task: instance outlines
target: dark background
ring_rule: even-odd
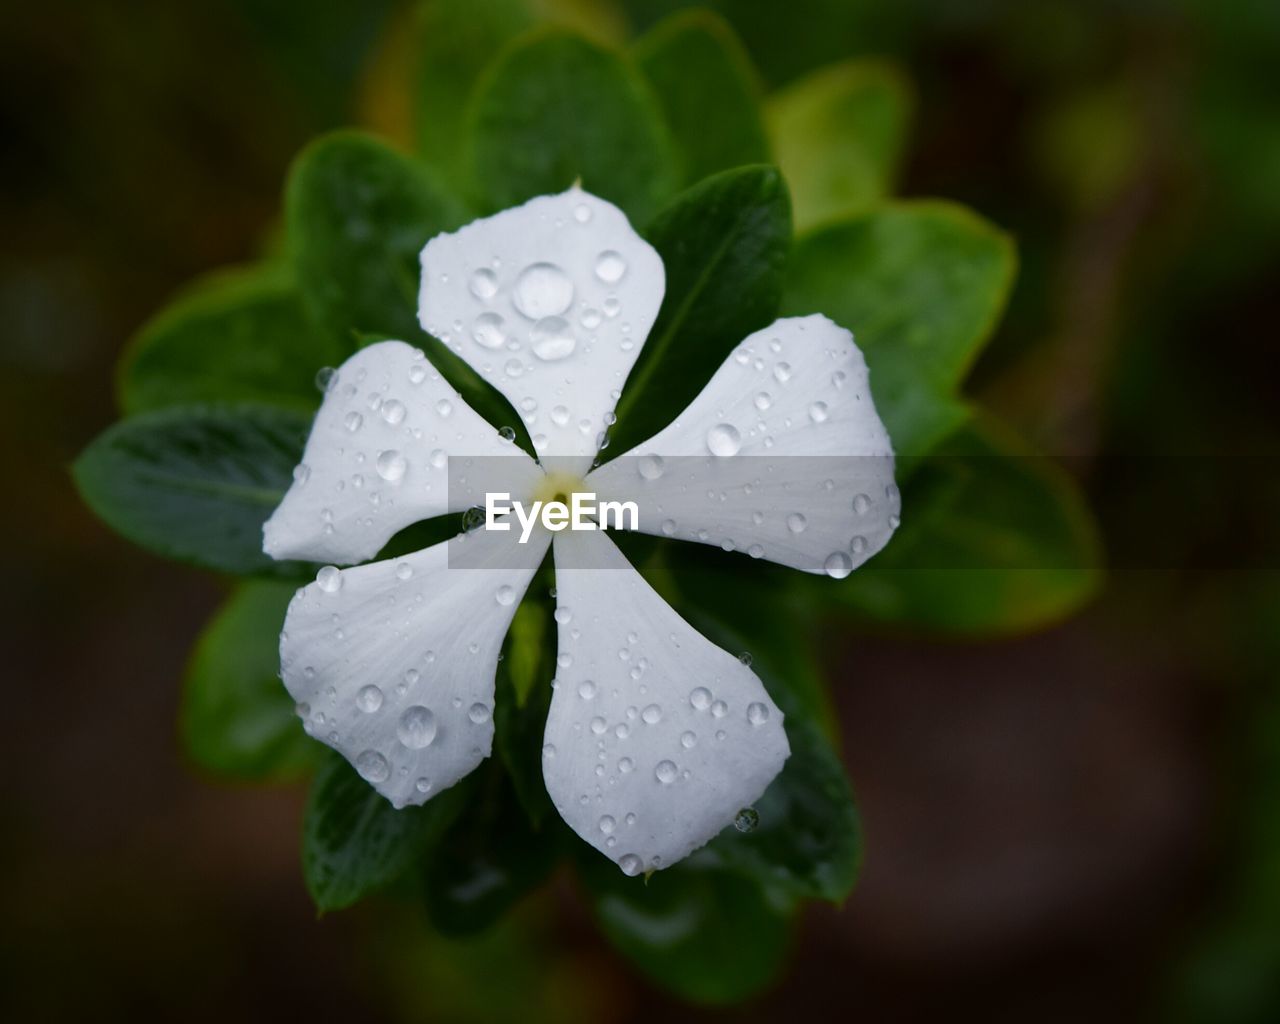
[[[1009,312],[969,388],[1082,477],[1117,565],[1101,598],[1075,620],[1034,636],[962,642],[833,630],[825,651],[869,844],[861,883],[844,909],[810,908],[784,982],[753,1005],[711,1016],[1013,1021],[1280,1020],[1280,579],[1275,525],[1280,275],[1280,4],[1257,2],[790,3],[724,3],[771,85],[850,53],[889,54],[904,63],[918,90],[918,112],[902,192],[963,200],[1016,235],[1023,267]],[[360,120],[394,135],[404,122],[403,102],[385,80],[400,4],[6,2],[0,17],[0,179],[4,597],[0,892],[4,940],[0,1008],[11,1019],[103,1019],[144,1014],[198,1020],[299,1018],[608,1021],[702,1016],[647,988],[604,946],[564,878],[525,905],[505,927],[469,944],[432,939],[410,913],[350,911],[316,921],[297,867],[301,789],[238,788],[201,778],[184,760],[175,731],[181,673],[191,642],[222,593],[216,580],[153,559],[110,534],[75,498],[65,469],[80,448],[114,418],[111,367],[130,334],[188,277],[271,246],[287,161],[316,130]],[[627,3],[637,29],[677,3]],[[1197,455],[1194,489],[1178,460],[1130,455]]]

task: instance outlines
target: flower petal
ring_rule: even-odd
[[[539,550],[517,555],[517,533],[479,530],[398,560],[388,560],[344,570],[322,569],[316,581],[299,591],[289,608],[281,638],[281,675],[308,732],[340,752],[383,795],[396,805],[421,804],[474,769],[491,751],[496,667],[504,636],[547,544],[547,531],[537,531]],[[460,543],[466,546],[466,568],[449,567]]]
[[[735,657],[709,642],[687,623],[643,580],[604,532],[565,531],[554,542],[560,643],[559,668],[545,733],[544,779],[559,813],[576,832],[630,874],[670,866],[710,840],[764,793],[790,753],[782,715],[755,674]]]
[[[483,504],[486,490],[518,491],[533,486],[542,475],[537,465],[466,404],[418,350],[398,340],[370,345],[347,360],[330,381],[291,488],[264,527],[264,551],[273,557],[349,564],[371,558],[398,530],[421,520]],[[469,473],[448,473],[448,460],[478,455]]]
[[[600,499],[636,501],[639,511],[637,526],[641,531],[713,544],[811,572],[843,577],[882,548],[897,527],[900,508],[891,443],[872,401],[866,364],[850,333],[823,316],[782,319],[746,339],[675,422],[648,441],[592,472],[587,480]]]
[[[578,188],[558,195],[543,196],[429,241],[423,251],[419,314],[423,328],[445,342],[507,397],[524,418],[542,462],[552,459],[556,469],[581,475],[590,466],[621,390],[657,314],[666,285],[661,257],[635,232],[619,208]]]

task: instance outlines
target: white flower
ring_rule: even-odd
[[[395,340],[369,346],[346,361],[327,390],[291,489],[264,528],[264,549],[274,557],[353,565],[374,556],[393,534],[414,522],[483,504],[487,492],[503,490],[522,502],[574,489],[639,502],[641,531],[729,547],[809,572],[843,576],[886,544],[898,520],[892,448],[872,402],[865,363],[849,332],[820,316],[783,319],[747,338],[673,424],[623,458],[589,472],[622,387],[659,310],[666,282],[660,258],[613,205],[578,189],[534,200],[431,240],[423,250],[419,319],[521,410],[542,464],[526,456],[461,400],[418,350]],[[750,668],[697,633],[639,576],[604,532],[565,531],[554,534],[559,642],[556,682],[545,732],[544,779],[558,811],[574,830],[629,874],[670,866],[710,840],[765,791],[790,753],[781,713]],[[452,541],[408,556],[341,570],[328,566],[294,597],[281,639],[282,676],[309,731],[339,751],[395,806],[424,802],[471,771],[491,752],[496,667],[505,633],[552,535],[540,526],[522,549],[518,531],[478,530],[465,536],[466,568],[448,564]],[[828,474],[836,458],[848,459],[838,480]],[[758,480],[764,453],[774,469]]]

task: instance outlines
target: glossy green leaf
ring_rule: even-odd
[[[734,33],[720,17],[702,9],[674,14],[637,42],[632,53],[657,96],[680,158],[683,182],[689,185],[715,172],[743,165],[769,162],[769,147],[760,113],[760,88],[750,61]]]
[[[769,132],[778,163],[791,189],[797,230],[805,230],[819,223],[866,212],[889,194],[904,150],[912,102],[910,90],[903,75],[890,64],[866,60],[845,62],[817,70],[770,97],[767,109]]]
[[[986,634],[1029,630],[1056,621],[1076,610],[1096,592],[1101,582],[1099,543],[1092,517],[1073,481],[1047,457],[1035,454],[987,422],[975,421],[947,440],[910,479],[903,492],[903,523],[885,550],[843,582],[805,581],[817,607],[850,609],[867,618],[951,633]]]
[[[197,283],[148,322],[132,341],[121,362],[118,374],[118,403],[127,415],[169,406],[220,401],[260,401],[313,410],[321,398],[314,382],[317,369],[338,363],[345,355],[333,338],[318,330],[307,316],[287,268],[269,265],[215,273]]]
[[[884,205],[866,216],[831,224],[799,240],[790,262],[783,308],[788,316],[822,312],[853,332],[871,370],[872,392],[897,454],[911,456],[924,454],[967,418],[956,396],[964,377],[999,319],[1014,278],[1015,252],[1009,237],[963,207],[937,200]]]
[[[117,422],[87,447],[73,465],[73,476],[83,499],[105,522],[128,539],[160,555],[231,573],[297,573],[296,563],[275,563],[262,552],[262,525],[282,499],[301,456],[312,418],[306,413],[270,406],[236,404],[219,406],[187,406],[155,411]]]
[[[302,864],[307,887],[319,911],[342,909],[398,879],[423,858],[428,848],[452,823],[468,799],[465,781],[433,797],[425,805],[396,810],[338,754],[329,752],[314,782],[304,815],[302,841]]]
[[[666,291],[661,311],[629,378],[617,410],[618,422],[611,440],[612,452],[621,453],[663,428],[694,398],[739,342],[753,331],[772,323],[777,311],[791,235],[790,207],[785,185],[774,167],[753,166],[715,174],[677,196],[653,222],[645,234],[665,261]]]
[[[563,191],[579,180],[586,190],[618,204],[637,224],[643,224],[676,185],[677,173],[670,137],[650,90],[638,73],[623,57],[565,30],[544,27],[526,35],[504,53],[479,82],[470,110],[469,172],[489,211],[518,205],[534,196]]]
[[[464,190],[468,187],[463,175],[462,153],[465,136],[465,112],[472,91],[482,72],[508,42],[533,23],[526,0],[432,0],[419,6],[415,28],[416,58],[413,73],[413,121],[418,153],[449,180]]]
[[[289,779],[315,764],[323,748],[304,733],[290,697],[280,679],[279,636],[288,604],[296,589],[290,583],[265,581],[241,585],[212,619],[200,637],[186,673],[180,728],[187,751],[196,764],[220,776],[245,779]]]
[[[536,826],[555,816],[542,777],[542,750],[546,719],[549,711],[558,645],[551,603],[536,593],[526,595],[513,618],[497,673],[495,688],[495,749],[506,768],[525,814]]]
[[[683,863],[646,877],[625,877],[613,863],[589,850],[582,855],[580,871],[600,927],[612,944],[655,983],[690,1001],[709,1004],[737,1002],[762,990],[778,975],[790,941],[789,912],[755,882],[736,873]]]
[[[307,147],[293,164],[286,189],[285,208],[289,245],[299,286],[314,320],[355,349],[358,333],[380,334],[420,345],[422,335],[417,319],[420,251],[431,236],[457,227],[467,219],[464,209],[437,183],[425,167],[370,136],[354,132],[341,132],[322,137]]]
[[[429,852],[424,877],[424,899],[429,919],[436,929],[448,935],[471,935],[490,926],[547,878],[559,857],[564,828],[554,815],[539,828],[531,826],[506,770],[492,760],[481,768],[466,806]]]

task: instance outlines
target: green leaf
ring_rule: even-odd
[[[487,210],[513,207],[535,196],[563,191],[579,180],[585,189],[619,205],[634,221],[643,223],[675,186],[677,177],[671,141],[656,103],[643,79],[621,56],[562,29],[544,28],[528,33],[502,55],[479,82],[470,110],[469,168]]]
[[[913,97],[900,70],[883,62],[865,60],[844,62],[817,70],[771,96],[766,110],[769,130],[778,163],[791,188],[797,230],[805,230],[823,221],[864,213],[889,194],[904,150]]]
[[[546,822],[540,830],[530,826],[510,779],[498,763],[490,762],[481,769],[468,805],[429,853],[424,880],[424,898],[429,919],[436,929],[448,935],[470,935],[488,928],[547,878],[559,857],[562,828],[557,818]]]
[[[903,495],[903,524],[885,549],[845,581],[804,580],[817,609],[838,607],[881,622],[904,623],[946,633],[981,634],[1016,632],[1040,627],[1069,615],[1095,594],[1101,582],[1099,543],[1092,517],[1073,481],[1047,457],[1035,454],[986,421],[975,421],[946,441],[907,483]]]
[[[633,50],[636,61],[656,93],[680,156],[684,183],[691,184],[715,172],[742,165],[769,162],[769,147],[760,113],[760,86],[745,50],[725,20],[707,11],[696,10],[679,13],[665,20],[636,43]]]
[[[464,782],[438,794],[423,805],[396,810],[337,753],[328,754],[311,789],[303,820],[302,857],[304,876],[311,896],[319,911],[342,909],[398,879],[414,864],[420,861],[433,841],[450,825],[467,801],[467,788]]]
[[[624,452],[666,426],[694,398],[738,343],[750,333],[771,323],[777,312],[791,236],[789,200],[783,180],[773,167],[755,166],[718,173],[678,195],[655,220],[645,234],[663,258],[666,271],[666,292],[661,310],[621,398],[611,444],[615,452]]]
[[[294,778],[315,764],[322,748],[304,732],[291,699],[279,677],[279,638],[287,606],[296,589],[291,583],[263,581],[241,585],[210,622],[199,639],[186,674],[180,728],[189,755],[200,766],[220,776],[253,780]]]
[[[262,525],[284,496],[301,456],[311,417],[304,413],[275,407],[241,404],[221,406],[189,406],[155,411],[119,421],[93,441],[75,462],[72,472],[82,498],[107,523],[126,538],[158,554],[211,569],[240,574],[258,573],[297,574],[297,563],[275,563],[262,552]]]
[[[495,688],[495,749],[507,769],[524,812],[536,826],[554,815],[542,776],[542,749],[546,720],[550,705],[558,644],[552,611],[547,602],[528,593],[517,610],[507,636],[503,659],[499,662]]]
[[[357,333],[381,334],[421,345],[417,313],[420,250],[433,235],[458,227],[466,218],[464,208],[435,182],[426,168],[370,136],[348,131],[327,135],[310,144],[293,163],[286,189],[285,210],[289,245],[299,286],[312,317],[354,350]]]
[[[1015,276],[1015,251],[1009,237],[961,206],[938,201],[888,204],[867,215],[827,226],[799,240],[789,266],[783,309],[787,315],[822,313],[853,332],[870,366],[872,391],[897,453],[910,456],[923,455],[967,417],[956,397],[960,384],[999,319]]]
[[[614,864],[590,850],[583,853],[579,870],[601,929],[614,946],[657,984],[692,1002],[715,1004],[737,1002],[764,989],[779,973],[790,939],[789,913],[754,882],[733,873],[682,863],[644,878],[627,878]]]
[[[318,368],[338,363],[346,355],[333,338],[313,327],[286,268],[270,265],[216,273],[203,279],[148,322],[134,338],[121,361],[118,374],[118,402],[127,415],[164,407],[218,401],[260,401],[313,410],[321,398],[314,382]]]
[[[463,185],[462,151],[465,134],[465,112],[471,92],[486,66],[496,57],[505,44],[532,24],[532,16],[524,0],[433,0],[418,7],[415,68],[413,73],[414,125],[417,152],[450,181]]]

